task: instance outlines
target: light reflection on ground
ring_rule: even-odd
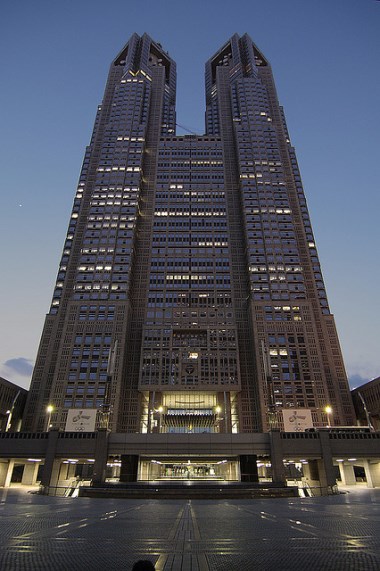
[[[31,569],[60,571],[109,568],[114,571],[131,569],[134,562],[140,558],[150,559],[155,563],[157,571],[228,571],[252,569],[284,571],[297,569],[343,571],[354,569],[368,571],[380,569],[380,490],[359,486],[344,489],[342,494],[321,498],[292,498],[241,500],[135,500],[72,498],[57,498],[37,495],[24,488],[0,489],[0,569]]]

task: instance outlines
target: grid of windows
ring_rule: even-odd
[[[52,301],[39,350],[25,418],[26,430],[44,426],[46,406],[51,400],[55,407],[54,422],[63,429],[69,407],[100,407],[106,394],[107,370],[110,349],[118,342],[111,396],[112,414],[111,426],[121,431],[136,432],[141,426],[152,427],[149,412],[154,394],[183,391],[212,392],[216,401],[230,402],[222,430],[257,431],[268,427],[269,392],[262,352],[268,355],[274,405],[278,411],[287,406],[311,407],[316,422],[324,422],[321,406],[333,405],[336,422],[352,425],[352,409],[335,327],[329,308],[297,161],[287,130],[284,113],[278,102],[269,64],[247,35],[233,37],[206,64],[206,135],[175,136],[176,65],[169,55],[146,35],[134,34],[122,52],[112,63],[102,104],[98,108],[91,140],[87,147],[72,209]]]
[[[148,302],[145,316],[146,330],[168,328],[171,332],[164,345],[152,346],[146,333],[142,348],[142,362],[139,381],[141,388],[168,387],[172,389],[197,386],[205,388],[210,385],[233,386],[239,385],[239,373],[236,334],[231,293],[231,264],[229,247],[228,224],[223,172],[222,151],[220,141],[197,137],[162,139],[158,152],[157,189],[155,196],[153,219],[152,248],[150,259]],[[200,328],[222,325],[225,329],[205,332]]]

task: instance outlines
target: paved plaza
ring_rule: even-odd
[[[21,488],[0,489],[0,570],[34,570],[74,571],[103,570],[130,570],[137,559],[150,559],[159,571],[194,571],[315,570],[380,570],[380,489],[373,490],[357,487],[339,495],[321,498],[245,500],[128,500],[48,497],[30,493]]]

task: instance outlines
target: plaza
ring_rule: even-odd
[[[0,568],[8,570],[73,570],[96,569],[131,570],[134,562],[140,559],[150,559],[155,565],[157,571],[175,571],[286,570],[306,568],[310,570],[376,570],[380,568],[380,490],[360,486],[344,488],[339,495],[313,498],[287,498],[256,500],[134,500],[71,498],[42,496],[35,493],[38,488],[12,487],[0,490]]]

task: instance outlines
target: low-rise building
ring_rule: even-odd
[[[376,430],[380,430],[380,376],[352,390],[351,393],[357,418],[362,425],[371,425]]]
[[[28,392],[27,390],[11,382],[4,378],[0,377],[0,431],[10,431],[15,432],[21,429],[20,428],[22,417]]]

